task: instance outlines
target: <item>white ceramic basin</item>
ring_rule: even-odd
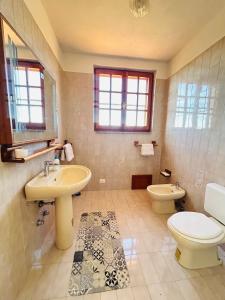
[[[51,198],[55,198],[67,195],[71,195],[80,191],[86,186],[89,181],[91,177],[91,171],[86,167],[79,165],[68,165],[66,166],[58,166],[50,167],[50,171],[48,176],[44,176],[44,173],[42,172],[35,177],[29,182],[26,184],[25,189],[26,196],[28,201],[43,200],[50,200]]]
[[[147,190],[149,194],[152,201],[152,208],[154,212],[161,214],[167,214],[176,212],[175,206],[175,202],[174,200],[182,198],[185,194],[185,190],[180,187],[178,188],[175,186],[171,184],[160,184],[158,185],[151,185],[147,187]]]
[[[88,183],[91,177],[91,171],[86,167],[78,165],[67,165],[65,166],[58,166],[50,167],[50,171],[48,176],[44,176],[43,171],[26,184],[25,189],[26,196],[28,201],[48,200],[49,201],[54,198],[55,200],[55,213],[56,235],[56,247],[63,250],[68,248],[72,245],[73,239],[73,218],[72,195],[73,194],[82,190]]]
[[[185,190],[180,187],[178,188],[171,184],[160,184],[158,185],[151,185],[147,187],[147,189],[152,198],[158,200],[173,200],[182,198],[185,194]]]

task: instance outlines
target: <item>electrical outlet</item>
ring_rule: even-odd
[[[104,178],[100,178],[99,181],[100,184],[105,184],[106,183],[106,179]]]

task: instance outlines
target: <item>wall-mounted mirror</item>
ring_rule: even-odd
[[[57,137],[56,93],[55,90],[56,86],[55,82],[43,65],[37,58],[32,51],[8,23],[1,16],[1,26],[0,61],[1,65],[0,102],[0,109],[3,113],[0,113],[0,144],[15,144],[37,140],[50,140]]]

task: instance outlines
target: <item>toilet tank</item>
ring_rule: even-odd
[[[206,185],[205,199],[204,204],[204,208],[206,212],[207,212],[216,219],[222,223],[225,224],[225,187],[217,184],[215,183],[210,183]]]

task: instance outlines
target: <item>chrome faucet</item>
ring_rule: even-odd
[[[174,182],[176,183],[172,185],[175,186],[177,190],[178,189],[180,188],[180,185],[178,181],[176,182]]]
[[[44,161],[44,176],[46,176],[46,178],[49,174],[49,169],[50,165],[54,165],[53,161]]]

